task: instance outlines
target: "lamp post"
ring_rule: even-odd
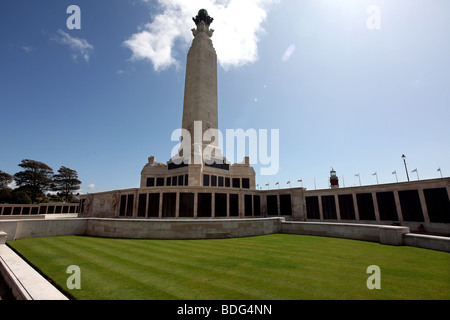
[[[407,167],[406,162],[406,156],[403,154],[401,158],[403,159],[406,173],[408,182],[410,181],[409,178]]]

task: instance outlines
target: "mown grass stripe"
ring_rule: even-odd
[[[87,250],[95,251],[96,255],[103,258],[104,264],[109,262],[113,263],[108,267],[114,266],[114,269],[126,267],[129,273],[142,275],[145,274],[157,274],[158,278],[165,280],[159,285],[161,286],[160,290],[165,290],[168,294],[174,285],[171,284],[175,283],[179,286],[186,282],[192,282],[196,274],[189,270],[181,270],[180,267],[185,266],[191,267],[191,265],[184,263],[179,263],[175,264],[176,260],[164,258],[166,263],[160,264],[159,267],[153,263],[155,261],[148,260],[144,262],[140,261],[143,259],[133,261],[129,258],[125,257],[126,252],[112,255],[108,253],[104,246],[98,247],[86,244],[79,243],[78,246],[86,249]],[[231,287],[227,289],[237,295],[240,291]],[[208,270],[198,266],[192,266],[207,273]],[[174,295],[180,292],[176,287],[171,294]],[[208,287],[217,287],[216,283],[209,283]],[[226,282],[220,286],[224,290],[227,286]],[[255,296],[246,296],[245,299],[258,298]],[[204,272],[199,273],[199,277],[203,278]],[[105,257],[108,257],[110,261],[106,261]],[[218,279],[213,279],[217,282]],[[213,274],[210,275],[214,278]],[[168,261],[171,264],[167,264]]]
[[[221,279],[218,274],[217,274],[213,271],[203,268],[197,265],[188,264],[188,268],[192,266],[198,268],[202,271],[205,271],[198,274],[202,277],[204,277],[205,272],[206,273],[208,274],[208,278],[212,278],[216,282],[222,282]],[[236,279],[237,277],[241,277],[237,274],[232,274],[232,272],[227,272],[222,274],[222,276],[223,276],[227,275],[232,276],[237,280],[245,280],[249,283],[249,275],[247,274],[241,279]],[[228,283],[229,283],[228,278],[225,282],[220,285],[222,289],[222,290],[226,288]],[[244,298],[258,298],[258,296],[253,295],[248,297],[248,295]],[[86,249],[93,248],[91,245],[89,246],[84,246]],[[183,270],[182,273],[189,273],[189,270]],[[165,259],[169,262],[173,262],[177,260],[175,260]],[[192,279],[192,276],[196,276],[191,273],[189,279]],[[66,237],[62,242],[68,242]],[[179,264],[175,267],[179,268],[181,264]],[[258,282],[258,285],[261,285],[261,282]],[[63,243],[60,243],[61,246],[63,246]],[[237,290],[233,290],[231,291],[235,291]]]
[[[165,255],[161,248],[157,248],[156,252],[157,251],[161,251],[162,256],[158,257],[164,260],[175,265],[179,272],[186,273],[190,274],[189,278],[191,279],[197,276],[197,274],[191,271],[198,269],[198,276],[200,279],[205,277],[205,273],[210,280],[211,278],[215,282],[221,281],[221,279],[228,274],[228,275],[236,277],[239,275],[235,274],[230,274],[230,272],[224,272],[222,271],[218,273],[213,269],[204,268],[202,258],[198,261],[192,261],[192,255],[189,255],[190,259],[189,262],[181,262],[176,256],[183,259],[184,255],[178,251],[173,253],[169,255]],[[226,286],[229,281],[227,278],[226,283],[221,285],[223,290]],[[153,250],[152,255],[147,254],[151,259],[155,253]],[[246,298],[257,298],[256,296]],[[249,280],[244,278],[240,280]]]
[[[270,272],[272,271],[268,269],[268,274],[270,279],[266,281],[273,281],[272,277],[276,275],[283,276],[283,275],[285,271]],[[229,270],[221,273],[223,274],[227,274],[235,277],[240,275],[233,272]],[[242,277],[246,279],[248,282],[249,278],[252,278],[254,274],[248,273],[246,272]],[[243,265],[242,264],[241,269],[248,269],[248,271],[255,269],[251,266],[247,266]],[[167,261],[171,262],[175,262],[177,261],[172,255],[171,258],[166,259]],[[208,272],[209,276],[214,276],[215,274],[210,269],[204,271]],[[251,258],[247,258],[246,263],[250,262],[255,259]],[[256,276],[253,278],[257,278],[259,280],[259,284],[262,284],[261,283],[260,279]],[[200,265],[196,265],[197,268],[201,267]],[[188,267],[193,265],[192,264],[188,264]],[[178,252],[176,254],[182,255]],[[180,267],[180,264],[176,266]]]
[[[41,263],[53,265],[50,269],[66,261],[58,255],[85,259],[84,263],[98,273],[86,271],[103,280],[93,279],[93,285],[86,288],[93,291],[82,293],[77,297],[86,299],[98,296],[108,299],[112,297],[128,297],[144,299],[371,299],[408,299],[412,297],[424,299],[448,298],[450,294],[449,254],[417,248],[395,247],[353,240],[293,235],[270,235],[258,237],[214,240],[149,240],[109,239],[73,236],[26,241],[26,247],[39,247],[43,243],[39,250],[28,250],[28,254]],[[382,269],[383,290],[370,291],[364,286],[368,276],[364,270],[371,264],[379,264]],[[108,286],[102,285],[109,277],[113,280]],[[102,273],[97,270],[106,267],[110,269]],[[59,244],[55,247],[48,247],[55,242]],[[43,259],[44,252],[50,261]],[[91,259],[97,263],[89,265]]]
[[[76,246],[67,246],[67,241],[62,237],[50,243],[43,244],[52,251],[63,256],[74,257],[65,263],[57,269],[49,269],[42,268],[44,272],[48,273],[61,287],[65,287],[67,278],[66,269],[69,265],[74,264],[79,265],[82,270],[82,291],[72,290],[70,293],[77,297],[82,297],[85,292],[95,291],[102,287],[101,294],[105,297],[100,299],[107,299],[112,298],[117,295],[117,285],[123,290],[128,291],[128,295],[131,295],[130,299],[139,299],[136,292],[130,292],[132,287],[134,291],[141,292],[142,290],[155,292],[156,297],[164,299],[172,299],[177,297],[168,294],[164,291],[159,291],[154,287],[143,288],[144,284],[135,273],[123,272],[127,269],[121,268],[115,262],[114,256],[110,263],[97,253],[99,252],[94,253],[83,249],[83,245],[79,244]],[[42,256],[45,257],[44,247],[41,247]],[[157,278],[154,283],[159,283],[161,279]],[[87,298],[91,298],[88,294]],[[110,284],[113,285],[112,289]]]
[[[127,279],[132,279],[137,282],[141,292],[142,298],[150,296],[156,298],[161,296],[166,299],[169,298],[171,299],[178,298],[177,295],[170,292],[170,286],[171,282],[163,268],[155,268],[154,266],[147,264],[143,264],[138,261],[134,261],[125,258],[119,253],[111,253],[103,246],[99,245],[95,246],[90,243],[78,242],[77,244],[78,248],[83,250],[83,252],[90,252],[97,260],[101,262],[100,266],[104,269],[105,274],[103,278],[110,282],[123,282],[122,279],[114,277],[115,274],[120,275],[127,274]],[[171,277],[176,277],[176,275],[171,275]]]

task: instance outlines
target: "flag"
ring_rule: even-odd
[[[302,182],[302,179],[301,179],[299,180],[298,181],[298,182]]]
[[[287,184],[290,184],[292,182],[288,181]]]
[[[417,168],[411,171],[412,172],[417,172]]]
[[[269,183],[268,183],[266,184],[265,185],[265,186],[269,186]]]
[[[274,185],[278,185],[280,183],[278,182]]]
[[[392,174],[396,174],[396,170],[392,172]]]
[[[441,172],[441,169],[439,168],[436,170],[439,172]]]
[[[355,176],[359,176],[359,172],[358,174],[355,174]]]
[[[257,187],[259,187],[259,184],[257,184]]]
[[[371,174],[373,175],[377,175],[376,171],[375,173]]]

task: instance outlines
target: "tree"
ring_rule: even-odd
[[[7,173],[4,172],[0,170],[0,188],[4,188],[13,181],[13,177]]]
[[[14,204],[32,204],[32,201],[30,197],[26,191],[25,190],[27,189],[23,188],[16,188],[18,189],[14,189],[11,193],[11,203]]]
[[[56,191],[60,193],[66,203],[69,201],[69,197],[71,196],[73,191],[80,189],[81,182],[78,178],[78,175],[76,171],[63,166],[58,170],[58,174],[54,174],[53,180],[52,191]]]
[[[25,169],[13,175],[17,185],[20,186],[27,187],[26,189],[29,196],[34,203],[37,197],[50,188],[52,181],[53,173],[53,169],[44,163],[33,160],[25,159],[18,165]]]
[[[3,188],[0,188],[0,204],[3,203],[11,203],[11,199],[12,189],[7,187]]]

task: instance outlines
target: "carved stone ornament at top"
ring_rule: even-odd
[[[192,30],[194,37],[198,35],[198,34],[202,32],[206,33],[209,37],[212,37],[214,31],[213,29],[209,29],[210,24],[212,23],[214,19],[208,15],[208,13],[205,9],[201,9],[198,13],[198,15],[194,18],[192,18],[195,23],[197,27],[197,29],[192,29]]]
[[[148,159],[148,163],[144,166],[147,167],[163,167],[166,165],[162,162],[157,162],[156,163],[155,158],[154,156],[150,156]]]

